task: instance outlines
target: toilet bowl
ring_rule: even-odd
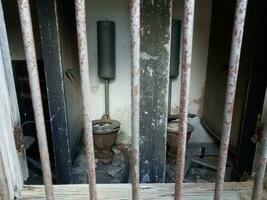
[[[175,120],[176,121],[170,121],[168,122],[167,131],[167,155],[171,157],[176,158],[177,152],[177,148],[178,142],[177,144],[178,136],[178,129],[179,121]],[[188,143],[189,140],[191,136],[192,131],[193,133],[194,127],[190,124],[188,122],[187,127],[187,138],[186,142]]]
[[[115,143],[117,138],[118,132],[120,128],[120,124],[121,123],[116,120],[108,119],[102,119],[98,120],[94,120],[92,123],[93,127],[93,135],[95,151],[95,155],[98,160],[103,163],[109,163],[112,161],[113,157],[112,147]]]

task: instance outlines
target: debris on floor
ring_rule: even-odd
[[[98,160],[96,160],[96,179],[97,183],[124,183],[128,182],[129,170],[129,160],[127,150],[127,148],[114,146],[112,150],[114,154],[112,162],[109,164],[105,164],[101,162]],[[72,172],[73,172],[73,179],[72,177],[73,183],[81,184],[86,183],[87,183],[87,169],[86,154],[84,149],[82,149],[78,154],[74,161]]]

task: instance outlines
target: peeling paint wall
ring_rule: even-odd
[[[165,182],[166,144],[168,105],[168,87],[170,56],[171,16],[171,0],[164,1],[160,0],[158,1],[142,1],[140,11],[141,11],[140,22],[141,29],[140,44],[140,49],[141,53],[140,64],[140,181],[143,183],[156,183]]]

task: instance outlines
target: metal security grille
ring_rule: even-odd
[[[54,199],[53,194],[53,187],[48,150],[42,103],[39,80],[37,69],[37,63],[30,9],[29,0],[17,0],[18,4],[28,72],[38,139],[46,196],[48,200]],[[222,199],[224,183],[225,171],[233,111],[234,99],[235,95],[243,33],[247,6],[247,0],[237,0],[233,29],[228,79],[224,111],[223,130],[221,138],[220,150],[217,175],[214,198],[216,200]],[[192,44],[195,0],[185,0],[183,32],[183,38],[181,86],[179,119],[179,130],[177,162],[175,192],[174,199],[178,200],[182,198],[185,159],[186,137],[188,108],[190,77],[192,54]],[[79,58],[84,117],[85,140],[88,163],[88,174],[90,197],[91,200],[97,199],[94,148],[92,131],[91,104],[88,91],[90,87],[89,74],[89,68],[86,27],[86,17],[85,0],[75,0],[75,4],[77,31],[77,35]],[[139,118],[140,82],[140,0],[130,0],[131,44],[131,51],[132,79],[131,83],[132,105],[132,149],[131,153],[132,191],[132,199],[140,200],[139,189]],[[256,200],[261,198],[263,185],[263,181],[267,158],[267,131],[265,127],[262,139],[262,148],[253,192],[252,199]]]

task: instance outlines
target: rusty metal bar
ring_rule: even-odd
[[[39,79],[38,70],[34,39],[30,9],[29,0],[17,0],[20,18],[22,34],[28,73],[31,94],[33,106],[35,122],[39,149],[42,168],[43,178],[46,194],[46,198],[49,200],[53,200],[53,189],[51,171],[49,155],[47,142],[47,138],[44,118],[43,111],[42,99]]]
[[[139,191],[139,175],[140,177],[139,168],[139,131],[140,109],[140,52],[140,0],[130,0],[130,24],[131,30],[130,34],[131,44],[131,99],[132,113],[131,117],[132,125],[131,129],[132,135],[131,163],[132,189],[132,199],[136,200],[140,200]]]
[[[261,200],[263,197],[263,190],[264,178],[266,169],[267,157],[267,121],[265,118],[265,122],[261,140],[259,154],[260,154],[256,164],[257,164],[256,174],[253,191],[252,196],[252,200]]]
[[[195,0],[185,0],[184,10],[183,31],[182,68],[181,77],[181,90],[180,95],[179,118],[179,126],[177,155],[176,177],[175,192],[175,200],[182,200],[182,191],[184,175],[185,157],[186,140],[187,134],[187,124],[188,108],[189,96],[190,80],[190,76],[192,57],[193,30]]]
[[[84,134],[87,157],[88,163],[88,178],[89,182],[90,200],[97,200],[96,183],[95,165],[94,148],[92,128],[91,105],[89,93],[90,89],[89,68],[87,35],[86,26],[85,0],[75,0],[75,11],[76,15],[77,35],[78,49],[79,59],[80,70],[81,82],[81,86],[83,103],[84,115]]]
[[[235,96],[239,65],[243,34],[245,21],[246,12],[247,4],[247,0],[237,0],[236,5],[235,15],[233,29],[232,39],[231,50],[228,75],[227,88],[225,100],[224,116],[222,133],[220,143],[220,149],[217,174],[215,186],[215,191],[214,200],[218,200],[222,199],[223,190],[225,174],[225,170],[227,159],[228,150],[230,135],[232,120],[234,104]]]

